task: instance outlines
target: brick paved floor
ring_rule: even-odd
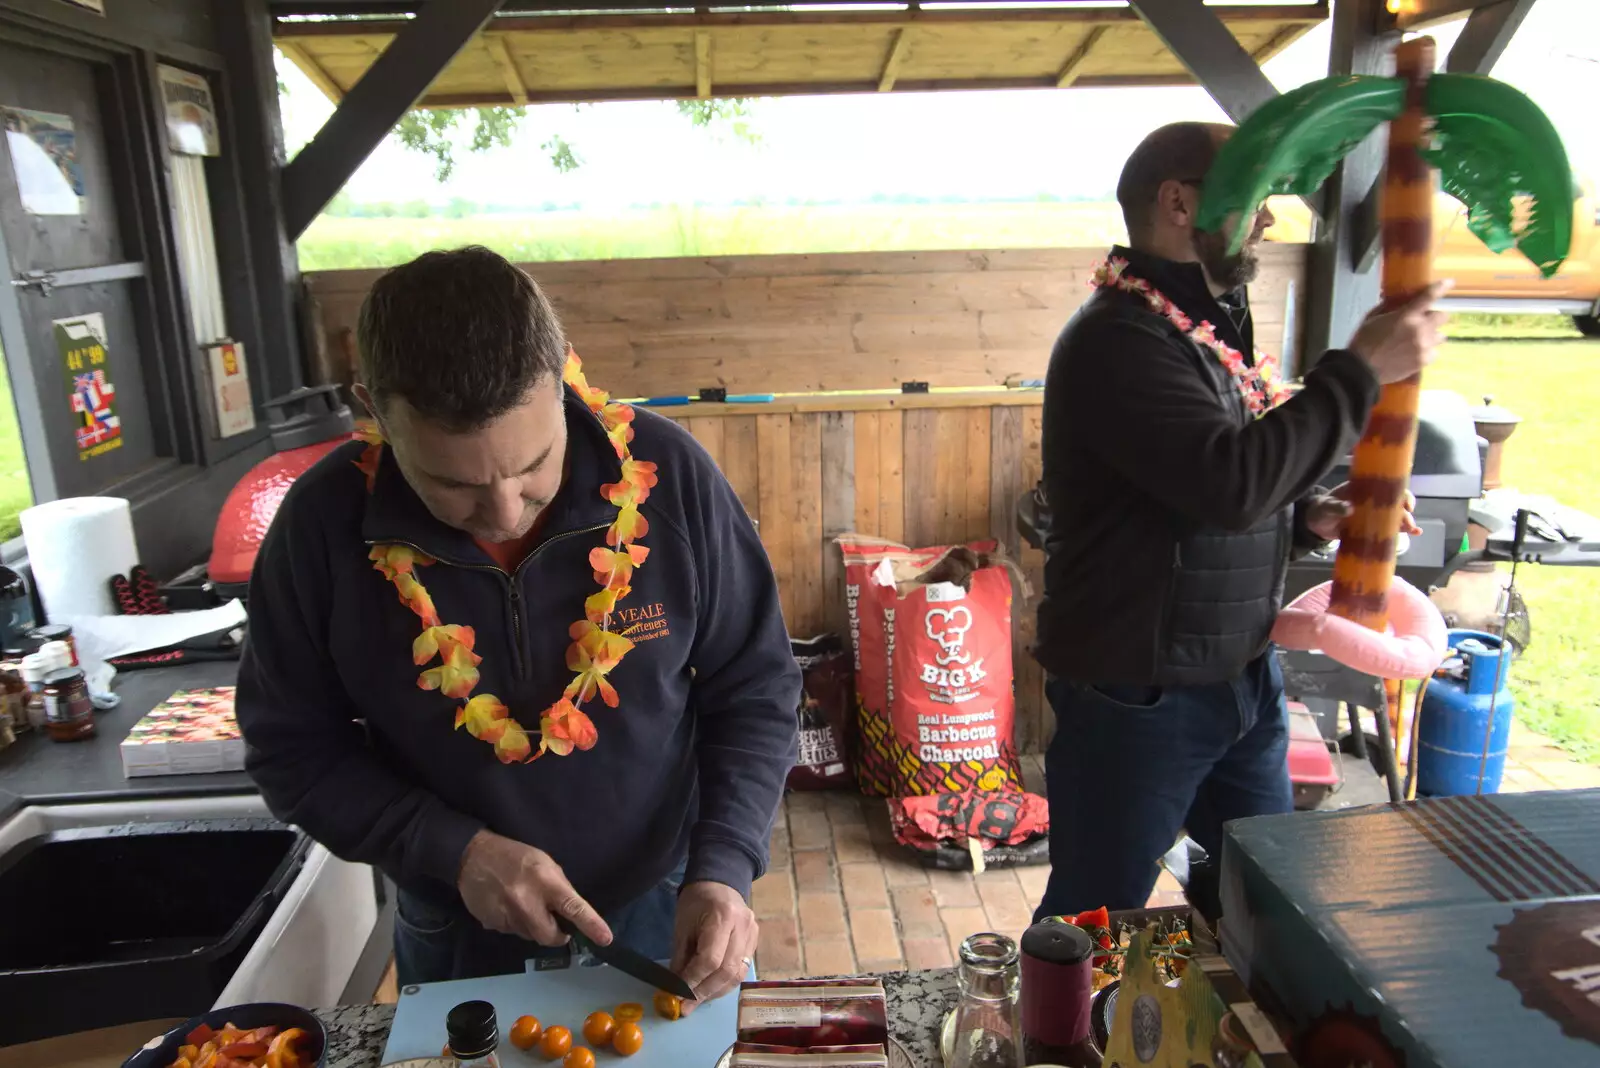
[[[752,903],[762,925],[757,965],[764,978],[951,966],[959,940],[976,931],[991,930],[1020,937],[1049,877],[1047,866],[994,870],[975,877],[969,873],[930,872],[915,864],[892,842],[883,801],[844,793],[790,793],[773,834],[771,870],[755,885]],[[1600,768],[1575,762],[1545,738],[1514,723],[1502,789],[1507,792],[1600,787]],[[1173,877],[1163,873],[1150,903],[1159,905],[1180,904],[1183,896]],[[1042,763],[1036,756],[1024,759],[1028,789],[1042,794]],[[396,997],[392,965],[374,1000],[391,1003]]]
[[[757,971],[766,978],[952,966],[956,946],[969,934],[985,929],[1020,937],[1042,895],[1049,871],[1046,866],[991,870],[982,874],[923,870],[892,842],[884,802],[845,793],[790,793],[773,835],[771,869],[756,885],[752,902],[762,926]],[[1514,726],[1502,790],[1509,792],[1600,787],[1600,768],[1576,762],[1541,736],[1518,724]],[[1184,899],[1175,879],[1163,871],[1150,904],[1179,904]],[[1041,760],[1025,758],[1028,789],[1043,793]]]

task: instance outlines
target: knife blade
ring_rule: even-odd
[[[601,961],[654,988],[668,992],[686,1000],[697,1000],[692,987],[680,976],[645,956],[614,942],[608,946],[599,945],[581,933],[573,923],[564,917],[556,916],[558,928],[571,937],[575,944]]]

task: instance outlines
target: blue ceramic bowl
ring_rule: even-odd
[[[323,1068],[326,1045],[326,1031],[320,1020],[306,1009],[286,1004],[254,1003],[219,1009],[194,1017],[146,1045],[124,1062],[122,1068],[168,1068],[177,1057],[179,1048],[185,1044],[189,1034],[203,1024],[218,1030],[229,1021],[242,1030],[270,1026],[285,1029],[295,1027],[303,1029],[307,1037],[297,1044],[297,1049],[302,1052],[302,1068]]]

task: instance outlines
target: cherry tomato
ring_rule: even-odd
[[[595,1058],[593,1053],[588,1049],[580,1046],[572,1049],[563,1059],[563,1068],[595,1068]]]
[[[529,1050],[539,1042],[543,1031],[540,1021],[532,1015],[523,1015],[516,1020],[511,1030],[509,1037],[513,1045],[522,1050]]]
[[[442,1058],[453,1059],[453,1055],[450,1047],[447,1042],[442,1048],[441,1053]]]
[[[653,1006],[657,1014],[664,1019],[674,1021],[680,1019],[682,1015],[682,999],[675,995],[664,991],[657,991],[653,997]]]
[[[642,1004],[629,1002],[618,1005],[613,1014],[616,1022],[637,1022],[642,1020],[644,1014]]]
[[[572,1036],[568,1028],[556,1024],[545,1029],[539,1043],[541,1052],[545,1059],[553,1061],[562,1058],[570,1051],[572,1044]]]
[[[611,1015],[602,1011],[597,1011],[586,1018],[583,1024],[582,1031],[584,1037],[592,1046],[603,1047],[610,1045],[617,1024]]]
[[[614,1051],[623,1056],[630,1056],[638,1052],[643,1046],[643,1033],[638,1024],[630,1021],[618,1025],[612,1039],[612,1047]]]

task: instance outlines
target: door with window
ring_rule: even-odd
[[[109,58],[85,50],[57,51],[0,36],[0,117],[6,133],[0,148],[0,234],[8,293],[0,293],[0,331],[35,499],[95,494],[151,466],[159,455],[146,386],[147,272],[125,223],[132,179],[107,118],[117,121]],[[16,439],[0,432],[0,451],[16,447]],[[11,459],[0,454],[0,469]]]

